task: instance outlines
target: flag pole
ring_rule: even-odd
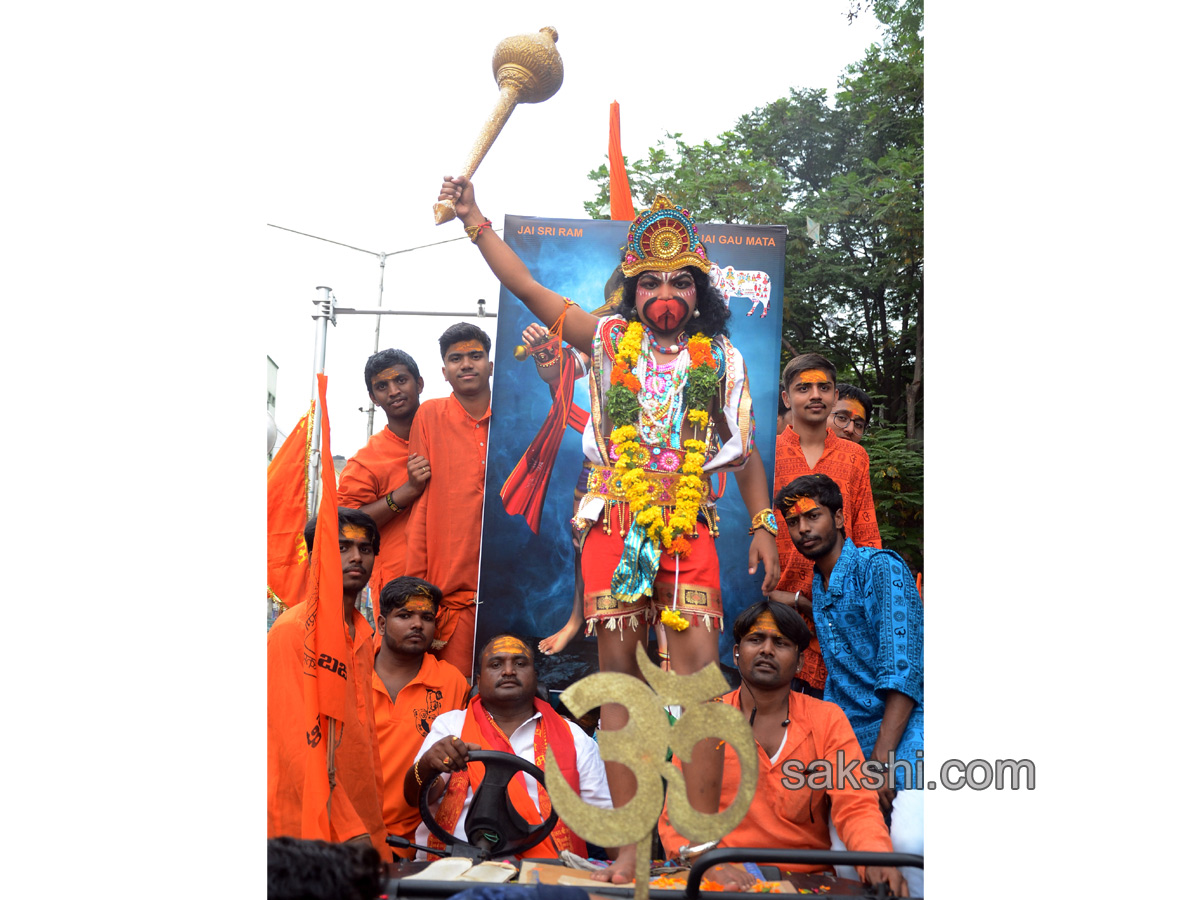
[[[314,416],[311,431],[312,437],[309,473],[308,515],[311,519],[316,513],[320,499],[321,425],[323,410],[321,406],[317,376],[324,373],[328,324],[336,324],[334,313],[332,289],[325,286],[317,286],[317,290],[324,293],[313,302],[317,309],[312,317],[316,322],[312,387],[311,396],[314,408]]]

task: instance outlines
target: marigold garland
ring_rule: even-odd
[[[618,455],[615,466],[634,520],[645,528],[648,536],[659,542],[666,551],[678,556],[686,556],[692,547],[686,537],[695,532],[702,496],[706,444],[701,439],[683,440],[685,456],[676,490],[673,513],[665,519],[661,506],[650,503],[650,491],[642,468],[648,460],[646,450],[638,441],[637,421],[641,411],[638,395],[642,385],[633,373],[641,357],[644,328],[640,322],[630,322],[618,345],[613,367],[607,404],[608,413],[615,426],[610,437]],[[707,406],[717,389],[717,365],[711,350],[711,339],[698,333],[688,340],[689,363],[688,378],[685,388],[686,421],[700,434],[708,423]],[[684,628],[687,622],[674,614]]]
[[[614,424],[630,426],[628,440],[635,440],[637,435],[636,423],[640,407],[637,396],[641,389],[641,383],[633,373],[640,351],[644,327],[638,322],[630,322],[619,344],[613,367],[607,401],[607,411]],[[612,439],[617,440],[615,430]]]

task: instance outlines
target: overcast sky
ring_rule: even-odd
[[[596,194],[586,172],[606,163],[609,103],[621,103],[623,153],[636,159],[668,132],[680,132],[689,143],[711,138],[733,127],[739,116],[787,94],[791,87],[825,88],[832,100],[839,76],[878,36],[878,22],[870,15],[846,22],[846,0],[764,3],[753,27],[738,28],[704,15],[680,18],[674,6],[642,5],[613,16],[581,3],[482,4],[454,29],[454,45],[411,27],[411,13],[397,3],[374,6],[371,15],[307,16],[281,21],[265,115],[273,131],[272,163],[261,185],[264,221],[257,224],[268,323],[263,348],[280,366],[276,419],[282,440],[306,409],[312,382],[314,330],[311,314],[316,285],[331,286],[340,305],[362,307],[378,303],[380,267],[375,256],[267,227],[268,222],[372,251],[389,252],[463,236],[457,221],[434,227],[431,211],[443,174],[456,174],[499,94],[491,72],[492,51],[500,39],[554,25],[565,76],[559,93],[543,103],[518,106],[474,178],[482,210],[500,226],[505,214],[586,218],[582,204]],[[480,297],[494,314],[500,287],[466,240],[387,258],[383,305],[404,310],[474,310]],[[329,333],[327,349],[333,452],[350,457],[367,439],[363,366],[374,345],[374,316],[345,316]],[[413,354],[426,381],[424,399],[448,395],[435,339],[455,319],[405,316],[383,318],[380,347],[397,346]],[[643,38],[630,39],[627,20],[636,14]],[[762,27],[773,20],[793,27]],[[387,421],[377,413],[375,431]],[[494,319],[483,326],[494,335]]]
[[[873,20],[846,27],[843,2],[610,4],[346,2],[61,2],[6,4],[0,29],[4,328],[0,332],[4,409],[6,710],[13,725],[14,885],[59,881],[199,897],[262,890],[264,363],[268,352],[281,364],[278,424],[286,432],[304,411],[311,377],[313,287],[330,284],[343,304],[375,303],[380,269],[371,256],[268,228],[268,221],[373,250],[390,251],[462,234],[457,225],[430,225],[440,177],[458,168],[495,98],[490,52],[502,37],[557,25],[566,78],[557,97],[516,111],[476,177],[484,213],[577,217],[594,190],[585,173],[606,161],[608,102],[621,102],[625,154],[636,158],[668,130],[701,141],[794,86],[829,87],[873,39]],[[929,796],[930,896],[1004,896],[1097,883],[1161,884],[1186,878],[1186,798],[1139,749],[1181,710],[1166,684],[1187,685],[1198,622],[1183,565],[1195,540],[1196,494],[1186,409],[1195,380],[1196,288],[1188,263],[1198,238],[1192,165],[1196,4],[1113,8],[1016,0],[986,4],[930,0],[927,51],[926,558],[928,758],[1034,758],[1038,790]],[[466,243],[391,258],[385,298],[416,309],[495,303],[497,287]],[[330,336],[335,451],[352,454],[366,439],[361,372],[373,330],[366,320],[344,320]],[[383,342],[412,346],[433,396],[443,390],[433,342],[445,319],[427,332],[386,319]],[[1149,784],[1112,789],[1120,772],[1146,773]],[[84,835],[63,825],[102,822]]]

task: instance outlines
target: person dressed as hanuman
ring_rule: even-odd
[[[582,436],[589,478],[574,523],[582,533],[583,609],[589,633],[597,633],[600,670],[639,676],[635,655],[638,623],[665,624],[672,669],[682,675],[693,674],[718,658],[718,633],[724,622],[715,540],[718,531],[710,478],[720,471],[733,471],[751,520],[750,575],[763,566],[762,592],[768,595],[780,578],[768,481],[753,439],[754,422],[744,360],[728,338],[729,311],[707,274],[712,268],[691,215],[661,195],[631,225],[621,267],[625,278],[616,314],[598,317],[537,282],[515,252],[497,236],[477,204],[473,185],[466,177],[445,177],[438,200],[449,201],[491,270],[505,287],[551,329],[557,354],[563,340],[590,358],[591,419]],[[700,812],[717,813],[724,755],[713,738],[698,743],[684,772],[689,804]],[[623,764],[607,764],[614,808],[623,805],[636,793],[636,778]],[[624,884],[632,880],[636,845],[629,844],[597,879]],[[601,728],[617,731],[629,721],[626,709],[616,702],[601,706]]]

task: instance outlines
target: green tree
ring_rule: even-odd
[[[726,141],[724,135],[716,144],[708,141],[688,146],[677,133],[668,135],[649,150],[645,159],[626,163],[627,173],[635,207],[648,208],[658,192],[666,193],[675,202],[684,204],[698,221],[747,224],[778,224],[778,210],[787,200],[787,177],[770,162],[755,157],[749,149]],[[583,205],[592,218],[607,218],[609,213],[608,168],[604,165],[588,173],[588,178],[601,183],[597,198]]]
[[[906,436],[914,441],[921,429],[923,349],[923,18],[921,0],[880,0],[869,5],[887,28],[882,41],[869,47],[863,59],[847,68],[832,107],[823,90],[791,89],[790,95],[742,116],[734,127],[716,140],[693,145],[670,133],[641,159],[626,163],[635,202],[647,207],[659,190],[690,209],[700,221],[786,225],[789,231],[785,267],[783,358],[811,348],[825,352],[846,376],[878,398],[881,422],[904,423]],[[608,169],[603,165],[588,175],[600,184],[597,199],[584,205],[591,216],[608,215]],[[808,223],[820,226],[815,239],[808,237]]]
[[[896,457],[884,468],[901,474],[890,482],[875,484],[885,545],[895,542],[913,565],[920,567],[920,442],[923,413],[923,0],[851,0],[848,19],[870,9],[884,26],[884,36],[843,73],[833,105],[822,90],[793,88],[789,95],[746,114],[716,140],[690,145],[678,134],[668,134],[641,159],[626,163],[635,205],[648,206],[659,190],[690,209],[699,221],[784,225],[788,227],[783,304],[783,360],[809,349],[829,355],[845,378],[867,390],[878,401],[872,457],[874,478],[877,453]],[[593,217],[608,215],[608,170],[603,165],[588,175],[599,184],[598,197],[584,206]]]
[[[923,457],[910,443],[900,426],[871,429],[864,437],[862,445],[871,458],[871,487],[883,546],[900,554],[915,573],[923,571]]]

